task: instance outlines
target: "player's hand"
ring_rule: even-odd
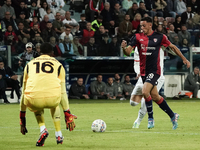
[[[189,68],[191,64],[190,63],[187,59],[185,60],[183,60],[183,63],[187,66],[187,70]]]
[[[24,135],[29,132],[28,131],[26,128],[26,120],[25,113],[27,112],[24,112],[20,111],[20,132]]]
[[[121,47],[124,48],[127,46],[127,43],[124,39],[121,44]]]
[[[76,125],[75,124],[74,119],[78,119],[76,118],[78,117],[70,113],[70,111],[66,111],[65,113],[64,111],[65,115],[66,129],[69,129],[69,131],[73,131]]]

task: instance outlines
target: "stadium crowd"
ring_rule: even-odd
[[[182,53],[187,57],[188,57],[189,46],[199,46],[200,32],[200,2],[197,0],[105,0],[77,0],[75,1],[53,0],[0,0],[0,45],[11,45],[12,63],[12,68],[14,72],[23,71],[25,64],[34,58],[40,55],[40,45],[45,42],[49,42],[53,47],[55,57],[59,57],[84,56],[84,46],[87,46],[87,56],[120,56],[120,44],[123,39],[129,40],[139,28],[141,18],[145,16],[151,16],[153,19],[153,30],[167,35],[170,41],[182,50],[183,49]],[[72,13],[73,11],[80,12],[80,20],[74,20]],[[68,11],[63,9],[65,4],[71,5]],[[177,58],[169,54],[171,60],[177,60]],[[177,68],[181,68],[183,64],[178,62]],[[6,59],[2,55],[2,59]]]

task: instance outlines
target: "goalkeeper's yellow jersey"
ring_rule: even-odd
[[[38,98],[42,98],[57,97],[63,93],[66,92],[66,89],[62,89],[62,93],[61,91],[61,82],[65,82],[65,72],[64,68],[60,62],[59,62],[54,58],[47,55],[41,55],[41,56],[34,59],[29,62],[26,66],[24,70],[24,76],[23,81],[24,87],[23,92],[25,97],[30,98],[36,99]]]

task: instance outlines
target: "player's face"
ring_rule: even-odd
[[[110,78],[109,77],[108,82],[111,86],[113,82],[113,80],[114,79]]]
[[[0,69],[3,69],[4,67],[4,63],[2,62],[0,62]]]
[[[97,78],[98,83],[99,82],[102,82],[102,76],[100,74]]]
[[[199,74],[199,69],[197,68],[194,69],[194,73],[195,75]]]
[[[141,21],[140,25],[141,27],[141,31],[142,29],[143,33],[147,35],[149,32],[151,28],[152,30],[152,23],[149,23],[145,21]]]
[[[119,80],[120,78],[119,74],[115,74],[115,80]]]
[[[80,86],[83,85],[83,79],[81,78],[77,80],[77,84]]]
[[[128,76],[126,76],[125,81],[129,83],[130,81],[130,77]]]

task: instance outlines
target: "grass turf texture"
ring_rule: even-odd
[[[200,149],[200,139],[199,141],[200,134],[199,129],[200,119],[199,115],[200,109],[200,100],[184,100],[167,100],[170,107],[176,112],[180,114],[180,118],[178,122],[179,126],[176,130],[172,130],[172,124],[169,117],[154,103],[153,107],[154,111],[155,127],[152,129],[147,129],[147,114],[145,117],[139,129],[132,129],[132,125],[138,114],[139,106],[131,107],[128,100],[124,101],[114,100],[70,100],[70,106],[71,112],[78,116],[75,129],[72,133],[65,129],[65,125],[63,113],[61,113],[61,125],[64,141],[62,145],[56,145],[54,126],[48,109],[45,110],[45,120],[46,126],[49,132],[49,136],[46,140],[44,145],[43,150],[62,150],[66,149],[79,150],[89,149],[94,150],[98,149],[101,150],[119,150],[139,149],[158,150],[196,150]],[[0,125],[0,149],[3,150],[17,149],[22,150],[28,150],[41,149],[34,145],[39,137],[39,128],[33,113],[28,110],[26,115],[28,132],[25,136],[20,133],[19,126],[19,104],[0,104],[0,114],[1,118]],[[105,121],[107,125],[107,130],[103,133],[95,133],[91,131],[91,124],[96,119],[101,119]]]

